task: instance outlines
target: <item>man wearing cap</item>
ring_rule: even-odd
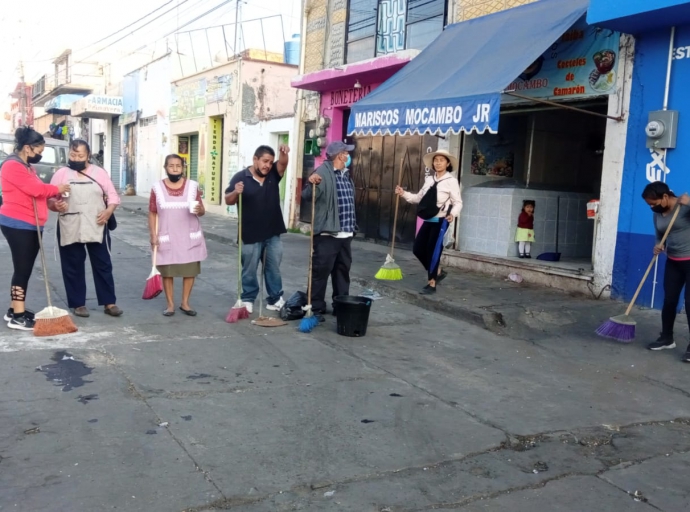
[[[354,185],[347,168],[350,161],[349,152],[354,151],[354,146],[336,140],[326,147],[327,160],[309,177],[309,183],[302,192],[302,198],[306,201],[312,201],[312,185],[316,184],[315,216],[312,228],[314,235],[314,250],[312,266],[312,283],[311,304],[315,314],[325,314],[326,308],[325,296],[329,276],[331,276],[333,297],[349,294],[350,280],[349,274],[352,261],[351,245],[356,229]]]

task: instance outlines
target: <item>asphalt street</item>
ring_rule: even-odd
[[[190,301],[200,315],[163,317],[164,298],[142,301],[143,284],[151,268],[144,211],[119,211],[112,249],[121,319],[102,314],[89,281],[90,319],[76,319],[78,334],[44,339],[0,328],[0,510],[78,512],[114,510],[150,512],[220,510],[251,512],[298,511],[396,512],[430,510],[493,511],[690,511],[690,366],[678,362],[679,353],[645,351],[643,341],[625,346],[587,337],[578,322],[555,323],[538,336],[496,332],[441,311],[407,302],[395,293],[374,301],[367,336],[356,339],[337,335],[332,316],[309,334],[298,333],[295,323],[271,330],[246,322],[230,325],[223,320],[235,300],[237,252],[230,219],[206,217],[209,255]],[[292,233],[285,236],[284,287],[288,295],[306,285],[308,238]],[[50,284],[59,307],[66,307],[52,224],[47,233]],[[378,249],[358,243],[354,255],[354,293],[360,293]],[[30,286],[27,305],[36,311],[46,305],[41,270],[37,267]],[[0,284],[8,290],[11,271],[7,244],[0,240]],[[579,301],[577,307],[599,317],[611,306]],[[640,331],[650,335],[656,326],[648,325]],[[400,261],[412,261],[403,251]]]

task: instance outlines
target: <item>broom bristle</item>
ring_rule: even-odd
[[[631,342],[635,337],[636,326],[634,322],[627,321],[623,323],[616,320],[616,318],[611,318],[600,326],[596,331],[597,335],[607,338],[626,343]]]
[[[312,314],[310,315],[311,311],[309,311],[307,316],[302,319],[298,328],[298,331],[304,333],[308,333],[312,332],[315,327],[319,325],[320,322],[318,318]]]
[[[236,323],[240,320],[247,319],[249,318],[249,314],[247,309],[244,305],[239,307],[233,307],[229,312],[226,318],[226,323]]]
[[[396,268],[387,268],[384,264],[379,270],[374,277],[379,280],[402,280],[403,278],[402,271],[400,267]]]
[[[73,333],[79,330],[70,317],[68,311],[53,307],[49,307],[42,310],[35,315],[35,323],[33,332],[35,336],[39,337],[60,335]]]
[[[144,291],[142,297],[145,300],[150,300],[156,297],[161,294],[163,290],[162,283],[162,279],[160,274],[151,276],[147,279]]]

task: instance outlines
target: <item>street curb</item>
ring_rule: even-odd
[[[488,311],[477,307],[457,305],[448,300],[436,300],[425,298],[417,293],[399,289],[372,278],[371,280],[363,278],[351,277],[351,281],[362,287],[376,291],[385,296],[456,320],[461,320],[493,332],[497,332],[506,325],[502,313]],[[205,230],[204,234],[206,238],[220,243],[236,245],[236,241],[229,237],[211,232]],[[148,212],[145,208],[126,205],[120,205],[120,209],[142,216],[148,216]]]
[[[488,311],[483,309],[469,306],[457,306],[446,300],[433,300],[427,299],[417,293],[404,290],[400,290],[379,281],[353,277],[352,281],[363,287],[377,292],[389,298],[401,301],[428,311],[454,319],[464,321],[493,332],[497,332],[506,325],[501,313]]]

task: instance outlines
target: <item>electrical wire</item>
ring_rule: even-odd
[[[77,63],[83,63],[88,59],[102,52],[108,48],[119,42],[157,20],[169,13],[177,9],[181,5],[189,1],[190,0],[181,0],[176,6],[166,11],[153,19],[148,21],[142,25],[116,40],[110,43],[104,47],[99,50],[76,62]]]

